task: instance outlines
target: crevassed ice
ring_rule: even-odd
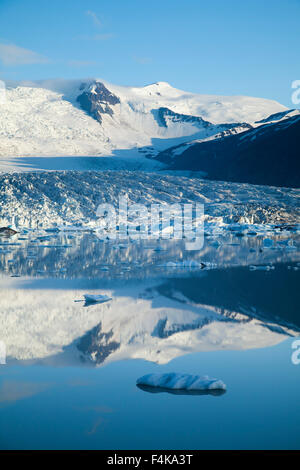
[[[173,373],[166,373],[162,374],[148,374],[136,380],[138,385],[146,385],[154,387],[158,387],[162,388],[183,390],[226,390],[226,386],[221,380],[207,376],[203,376],[187,374]]]

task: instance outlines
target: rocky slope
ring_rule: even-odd
[[[206,178],[217,180],[292,187],[300,187],[300,149],[299,145],[300,125],[300,114],[297,110],[287,113],[279,113],[264,120],[251,129],[237,135],[227,135],[221,134],[215,138],[202,141],[193,141],[173,147],[160,153],[157,158],[168,165],[172,169],[181,170],[202,171]]]

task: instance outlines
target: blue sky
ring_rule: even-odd
[[[276,99],[287,106],[294,107],[291,101],[291,82],[300,78],[300,36],[299,32],[300,0],[254,0],[250,1],[222,0],[150,0],[0,0],[0,78],[22,80],[62,77],[66,78],[99,77],[116,84],[141,86],[157,81],[166,81],[178,88],[193,92],[213,94],[242,94]]]

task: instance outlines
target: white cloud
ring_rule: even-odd
[[[91,17],[94,23],[97,27],[102,27],[102,24],[98,17],[96,13],[90,10],[89,10],[85,12],[87,13],[86,14]]]
[[[85,40],[101,41],[104,41],[112,38],[114,35],[110,33],[95,33],[97,34],[87,35],[82,35],[78,37]],[[89,11],[85,11],[86,15],[90,16],[95,26],[99,29],[100,29],[104,26],[103,25],[96,13],[90,10],[87,10]]]
[[[69,62],[68,60],[68,65],[72,67],[82,67],[94,65],[99,65],[99,62],[95,61],[81,60],[70,60]]]
[[[5,44],[1,43],[0,46],[0,59],[2,63],[6,66],[22,65],[35,64],[39,64],[48,63],[49,61],[47,58],[33,51],[11,44]]]
[[[105,33],[103,34],[95,34],[95,35],[91,37],[91,39],[96,41],[99,40],[107,40],[112,38],[115,36],[111,33]]]
[[[135,56],[134,55],[133,60],[139,64],[143,65],[150,64],[152,61],[152,59],[148,57],[139,57]]]

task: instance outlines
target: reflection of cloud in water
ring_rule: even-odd
[[[93,417],[96,416],[96,419],[94,419],[93,423],[89,430],[85,431],[87,435],[91,435],[96,434],[97,431],[99,427],[103,425],[107,420],[102,415],[107,415],[113,412],[113,410],[109,407],[98,405],[94,405],[96,406],[88,406],[78,407],[76,408],[86,414],[88,412],[93,414]]]
[[[100,426],[101,425],[102,425],[105,420],[101,417],[98,417],[92,426],[90,430],[87,431],[87,435],[91,435],[96,434],[97,431]]]
[[[28,382],[16,381],[4,380],[0,386],[0,403],[15,402],[27,398],[31,397],[40,393],[49,388],[52,385],[45,383],[40,383]]]
[[[89,380],[88,380],[81,378],[73,378],[69,380],[68,379],[67,385],[71,387],[87,387],[91,386],[92,382]]]

